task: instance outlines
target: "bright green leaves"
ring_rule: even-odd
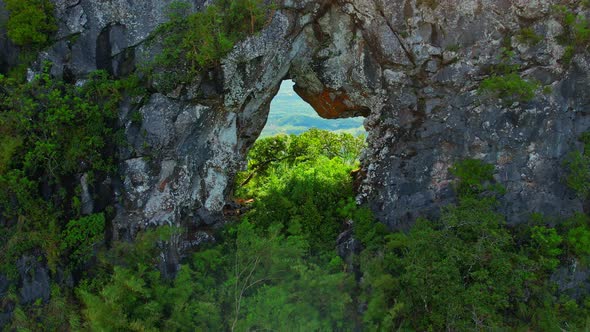
[[[580,198],[584,199],[588,199],[590,195],[590,136],[588,132],[581,135],[579,139],[584,145],[584,149],[581,151],[575,151],[570,153],[565,160],[564,163],[568,173],[565,179],[566,184],[577,193]]]
[[[524,79],[516,72],[501,75],[495,74],[481,82],[479,89],[479,93],[492,95],[498,98],[510,101],[531,101],[535,96],[535,92],[539,87],[537,83],[533,83]]]
[[[472,159],[467,159],[455,163],[450,169],[451,174],[452,174],[459,179],[456,189],[458,195],[463,195],[478,194],[484,191],[493,179],[494,166],[490,164],[487,164],[480,160]]]
[[[478,93],[485,97],[490,97],[502,99],[505,104],[509,104],[515,102],[530,102],[535,96],[535,92],[539,87],[539,83],[535,81],[523,79],[519,72],[520,66],[513,62],[514,52],[508,48],[503,48],[500,59],[500,63],[491,68],[491,76],[482,81],[478,89]]]
[[[68,250],[70,259],[72,264],[82,263],[89,259],[92,253],[93,246],[103,239],[105,227],[105,218],[103,213],[90,215],[76,220],[69,221],[62,233],[61,250]]]
[[[368,227],[369,223],[357,223],[354,230],[367,246],[361,255],[363,299],[368,305],[363,317],[366,330],[462,330],[513,329],[526,326],[535,330],[583,329],[589,311],[582,300],[575,301],[564,296],[558,298],[549,276],[566,260],[566,253],[582,262],[587,260],[590,235],[587,217],[579,215],[558,228],[549,227],[536,215],[534,224],[523,227],[520,233],[506,226],[503,216],[496,211],[496,195],[503,193],[493,181],[493,167],[477,160],[465,160],[455,164],[450,172],[458,177],[457,192],[459,199],[457,204],[442,209],[441,216],[436,221],[420,220],[406,233],[401,232],[383,236]]]
[[[261,29],[265,23],[269,8],[260,0],[216,0],[202,11],[190,15],[185,14],[190,6],[187,2],[174,2],[169,9],[169,21],[158,28],[154,37],[162,43],[163,49],[152,65],[158,82],[163,90],[171,90],[179,84],[187,84],[191,82],[198,76],[200,71],[215,66],[233,47],[236,42]]]
[[[558,19],[563,23],[564,29],[563,34],[559,36],[559,40],[565,47],[565,51],[562,60],[567,66],[570,63],[573,57],[577,53],[587,51],[590,44],[590,23],[582,11],[576,14],[576,9],[563,5],[558,5],[554,7]]]
[[[115,129],[119,103],[123,98],[123,91],[130,86],[127,82],[110,80],[105,73],[99,72],[89,75],[87,84],[79,87],[51,78],[48,63],[44,71],[28,83],[0,76],[0,110],[0,141],[2,145],[0,157],[0,208],[6,220],[13,220],[4,224],[2,229],[6,237],[2,243],[2,249],[8,262],[14,262],[18,256],[39,248],[53,271],[58,267],[73,269],[82,264],[91,256],[93,244],[99,242],[104,230],[105,219],[103,213],[81,218],[79,197],[81,189],[78,185],[79,174],[87,173],[89,185],[93,185],[95,179],[113,172],[115,168],[113,152],[117,137]]]
[[[316,129],[312,129],[300,135],[281,135],[258,140],[249,153],[249,170],[239,175],[240,188],[237,194],[245,198],[253,198],[255,202],[248,217],[259,225],[266,227],[274,223],[281,223],[291,234],[304,236],[310,245],[312,252],[324,252],[332,249],[344,218],[349,217],[337,212],[348,204],[350,209],[341,212],[349,215],[357,209],[356,204],[349,205],[349,199],[353,198],[351,172],[364,145],[364,139],[347,134],[336,134]]]
[[[533,226],[531,230],[532,248],[536,253],[539,261],[542,267],[550,271],[554,270],[558,266],[560,262],[557,257],[563,252],[559,247],[563,240],[561,236],[558,235],[556,229],[542,226]]]
[[[7,32],[8,36],[16,45],[34,48],[45,46],[49,41],[50,35],[57,30],[57,27],[53,12],[54,6],[49,0],[5,0],[4,2],[7,10],[9,11],[9,18],[7,24]]]
[[[338,157],[343,165],[353,166],[357,163],[361,152],[365,145],[364,137],[344,133],[338,134],[323,130],[311,129],[299,135],[280,135],[259,139],[251,149],[248,156],[248,171],[239,175],[239,190],[253,180],[256,182],[256,177],[266,177],[269,170],[281,170],[297,163],[308,162],[317,163],[318,158],[332,159]],[[254,183],[249,188],[257,188]],[[240,192],[239,195],[248,195]]]

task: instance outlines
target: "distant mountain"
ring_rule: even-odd
[[[340,132],[346,132],[357,135],[366,133],[363,124],[364,117],[341,119],[333,119],[329,120],[321,118],[310,105],[300,98],[293,90],[294,82],[289,80],[283,82],[279,91],[272,102],[269,117],[261,136],[272,136],[281,133],[294,134],[298,134],[311,128],[315,128]]]

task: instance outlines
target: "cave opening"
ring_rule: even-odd
[[[282,81],[270,104],[265,126],[247,154],[246,167],[237,175],[234,190],[231,195],[234,199],[224,211],[224,215],[241,215],[255,206],[270,211],[277,210],[275,199],[292,202],[301,207],[306,206],[300,213],[305,214],[310,211],[324,211],[316,214],[317,219],[308,225],[316,223],[329,226],[331,235],[324,239],[336,239],[339,232],[349,228],[331,214],[344,207],[338,204],[348,204],[355,201],[359,182],[362,175],[360,157],[366,145],[367,132],[364,125],[366,110],[350,106],[347,94],[325,90],[315,94],[309,93],[297,86],[294,81],[288,78]],[[276,221],[284,217],[283,213],[278,213]],[[322,216],[327,210],[331,216]],[[327,201],[337,204],[332,206]],[[285,225],[291,222],[284,221]]]
[[[295,81],[288,79],[282,82],[278,92],[271,102],[270,109],[266,124],[259,138],[263,138],[280,134],[300,134],[308,130],[314,128],[339,133],[348,133],[354,136],[367,135],[363,125],[364,117],[360,116],[347,118],[329,119],[322,118],[311,105],[297,94],[294,89]]]

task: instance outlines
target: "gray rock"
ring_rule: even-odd
[[[41,300],[45,302],[49,300],[51,291],[50,286],[50,278],[48,269],[43,265],[34,257],[25,256],[18,260],[16,264],[19,275],[19,279],[22,284],[19,290],[19,299],[22,304],[31,304],[38,300]]]
[[[579,300],[585,298],[583,297],[590,293],[590,270],[579,262],[577,261],[573,261],[567,266],[558,268],[551,277],[551,280],[556,283],[560,294],[564,294],[573,299]]]
[[[83,174],[80,179],[81,195],[80,199],[81,201],[81,213],[84,215],[89,215],[93,213],[94,209],[94,202],[92,196],[89,186],[92,185],[88,181],[88,174]]]

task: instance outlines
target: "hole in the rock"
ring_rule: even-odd
[[[327,130],[338,133],[349,133],[355,136],[366,133],[363,124],[364,117],[359,117],[339,119],[325,119],[319,116],[312,106],[305,101],[295,92],[293,88],[295,84],[292,80],[285,80],[282,83],[279,91],[272,101],[268,118],[267,123],[260,137],[274,136],[281,133],[288,134],[300,134],[312,128]]]

